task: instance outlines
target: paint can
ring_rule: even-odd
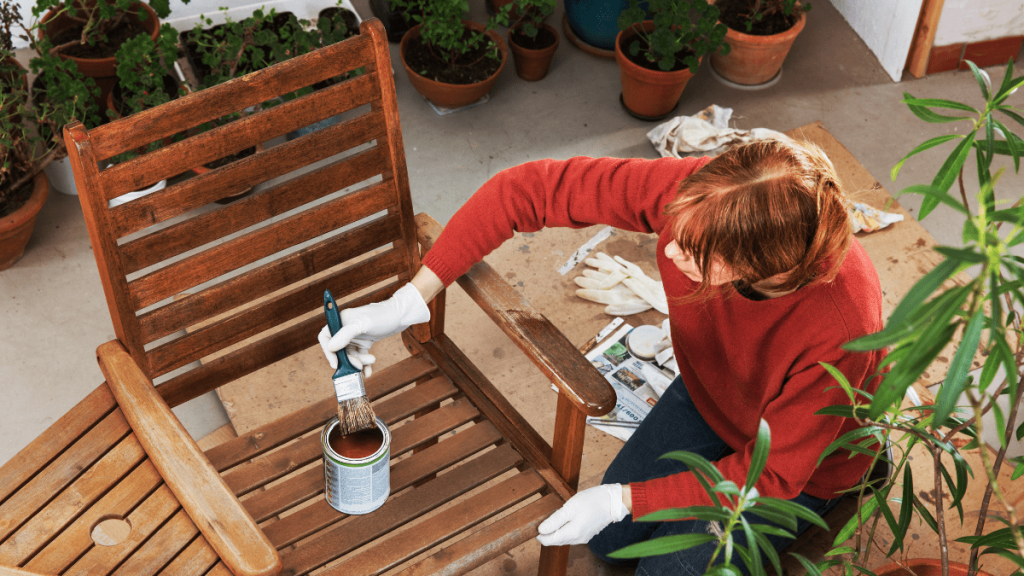
[[[338,418],[334,417],[327,423],[321,434],[321,441],[324,458],[325,486],[325,498],[332,507],[342,513],[357,515],[372,512],[384,504],[390,492],[390,453],[391,435],[386,425],[378,417],[377,428],[342,436],[338,430]]]

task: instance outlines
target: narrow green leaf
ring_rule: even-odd
[[[899,161],[891,170],[891,180],[895,182],[899,172],[906,161],[911,157],[921,152],[957,138],[962,138],[965,136],[953,134],[951,135],[944,135],[932,138],[924,142],[916,147]]]
[[[832,453],[848,444],[865,437],[876,437],[879,432],[878,428],[871,426],[865,426],[849,431],[834,441],[824,449],[822,454],[819,458],[816,466],[820,466],[824,459]]]
[[[938,188],[942,193],[946,193],[950,189],[965,161],[969,153],[975,137],[975,132],[970,132],[957,146],[939,169],[932,181],[932,186]],[[926,211],[923,204],[918,216],[919,220],[925,218],[931,209]],[[934,199],[936,205],[942,199],[934,195],[929,197]]]
[[[931,201],[933,208],[940,203],[944,204],[965,215],[970,215],[969,211],[963,206],[962,202],[954,198],[948,194],[949,185],[943,189],[933,183],[932,185],[915,185],[907,187],[900,191],[897,196],[909,193],[914,193],[919,194],[925,197],[923,201]],[[959,165],[955,170],[959,171]],[[960,161],[961,166],[964,161]],[[966,159],[966,153],[963,158]],[[953,173],[955,178],[956,172]]]
[[[791,531],[795,531],[797,526],[797,521],[794,516],[783,512],[777,511],[765,506],[759,505],[747,511],[748,513],[753,514],[787,528]]]
[[[995,94],[993,100],[999,100],[1007,94],[1013,81],[1013,58],[1011,57],[1007,65],[1007,68],[1004,73],[1004,76],[999,88]]]
[[[730,517],[729,512],[725,510],[712,506],[693,506],[691,507],[662,509],[651,513],[639,518],[635,519],[637,521],[648,522],[676,520],[691,518],[710,521],[727,521]]]
[[[743,531],[747,539],[747,545],[750,555],[750,561],[745,563],[750,571],[752,576],[765,576],[764,566],[760,559],[760,552],[758,542],[754,533],[746,519],[740,515]]]
[[[936,520],[926,506],[921,501],[919,497],[915,495],[914,498],[914,506],[920,516],[929,526],[934,532],[938,533],[938,526]]]
[[[828,526],[820,516],[803,506],[792,502],[788,500],[784,500],[772,497],[759,497],[757,502],[764,503],[769,503],[776,508],[792,514],[809,522],[827,530]]]
[[[833,542],[833,546],[838,546],[847,541],[855,532],[860,524],[864,524],[869,517],[876,512],[878,503],[874,498],[867,500],[861,505],[856,514],[854,514],[837,534]]]
[[[945,380],[941,386],[936,397],[935,410],[933,415],[932,428],[937,429],[945,423],[948,417],[952,412],[964,389],[969,368],[977,349],[985,317],[982,309],[978,310],[972,317],[965,330],[960,345],[957,349],[952,361]]]
[[[964,62],[968,64],[980,88],[984,98],[986,101],[990,99],[989,91],[982,73],[976,65],[971,60],[964,60]]]
[[[744,530],[747,535],[748,539],[752,536],[757,542],[760,549],[765,554],[775,570],[775,574],[783,574],[781,566],[780,559],[777,552],[771,542],[761,533],[753,528],[744,517],[740,516],[744,526]]]
[[[941,254],[960,263],[982,263],[986,261],[986,256],[977,252],[971,248],[965,248],[959,249],[947,246],[937,246],[933,249]]]
[[[716,537],[710,534],[692,533],[666,536],[652,539],[630,545],[609,554],[609,557],[620,559],[625,558],[639,558],[666,554],[687,549],[716,540]]]
[[[750,462],[745,487],[748,490],[754,486],[762,471],[767,461],[769,455],[771,436],[768,423],[762,418],[760,421],[755,443]]]
[[[900,302],[890,316],[887,326],[897,326],[903,322],[905,318],[921,305],[940,286],[958,270],[958,263],[950,259],[946,259],[923,277],[912,287]]]
[[[914,97],[904,92],[904,100],[900,101],[909,105],[907,106],[933,107],[951,109],[978,113],[979,111],[972,107],[952,100],[928,98],[923,99]]]
[[[1015,468],[1011,476],[1011,481],[1016,480],[1024,474],[1024,461],[1017,461]]]
[[[790,553],[801,565],[806,572],[806,576],[822,576],[821,570],[807,558],[797,553]],[[821,569],[827,569],[826,567]]]

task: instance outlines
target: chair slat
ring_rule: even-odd
[[[108,574],[133,552],[169,518],[181,507],[167,486],[163,485],[126,517],[132,529],[127,538],[120,543],[112,546],[94,546],[65,572],[63,576],[100,576]]]
[[[162,484],[162,480],[150,461],[146,460],[136,468],[112,490],[75,520],[73,524],[63,531],[26,565],[28,569],[42,573],[51,574],[61,573],[93,545],[90,534],[93,527],[100,519],[107,515],[116,515],[125,516]]]
[[[307,137],[267,149],[170,186],[162,190],[110,209],[111,233],[115,238],[120,238],[209,204],[225,197],[241,193],[263,182],[288,173],[300,167],[370,142],[380,137],[383,129],[381,113],[371,112],[354,119],[331,126]],[[106,171],[99,178],[106,177]]]
[[[300,288],[271,300],[246,308],[241,312],[148,352],[152,372],[158,376],[231,346],[263,331],[285,323],[308,312],[311,303],[322,297],[324,285],[319,283]],[[324,280],[330,281],[344,279],[350,291],[361,290],[383,281],[400,273],[403,268],[402,254],[389,250],[359,264],[333,273]]]
[[[381,183],[365,190],[341,197],[304,212],[274,223],[162,268],[128,283],[137,310],[141,309],[230,272],[384,210],[393,205],[394,195],[386,192],[389,183]],[[378,241],[376,248],[399,238],[393,234],[381,233],[374,239]],[[266,270],[278,269],[280,264],[267,265]],[[294,280],[290,279],[285,284],[289,284]]]
[[[93,426],[116,408],[116,403],[106,384],[102,384],[61,417],[15,456],[0,468],[0,504],[4,503],[9,496],[20,489],[22,485],[41,470]]]
[[[0,546],[0,565],[18,566],[37,552],[80,514],[114,486],[145,458],[145,452],[134,435],[129,435],[85,472]]]
[[[406,424],[393,431],[390,458],[394,459],[409,451],[476,418],[479,414],[467,400],[462,399]],[[324,491],[323,473],[319,467],[296,475],[261,492],[254,494],[242,503],[257,522],[262,522]],[[391,477],[391,492],[396,493],[429,474],[416,468],[419,477],[400,471],[411,466],[410,462],[427,461],[431,455],[424,451],[395,465]],[[486,425],[472,428],[493,431],[490,440],[478,445],[468,453],[452,451],[448,445],[444,456],[455,459],[436,464],[436,472],[446,467],[500,439],[493,427]],[[446,441],[464,443],[471,438],[484,437],[478,432],[471,434],[467,430]]]
[[[444,549],[444,554],[431,556],[400,572],[395,576],[425,576],[443,573],[447,576],[467,573],[485,563],[504,550],[510,550],[536,536],[538,525],[562,505],[563,501],[554,494],[550,494],[493,523]]]
[[[195,525],[184,511],[179,509],[177,513],[161,527],[123,563],[118,568],[112,576],[150,576],[155,574],[177,556],[179,552],[183,551],[199,532]]]
[[[170,563],[160,572],[160,576],[204,576],[218,560],[216,553],[201,534],[200,534]]]
[[[218,562],[209,572],[207,572],[206,576],[234,576],[230,570],[222,563]]]
[[[366,574],[384,571],[400,564],[408,557],[412,557],[478,524],[537,493],[547,485],[533,470],[526,470],[460,503],[458,507],[445,510],[411,530],[386,539],[352,556],[322,572],[323,576],[337,576],[355,574]],[[495,551],[493,555],[499,555],[501,551]]]
[[[462,465],[422,486],[409,490],[391,498],[372,515],[353,517],[340,526],[311,538],[295,549],[282,550],[283,572],[290,574],[305,574],[377,538],[393,529],[422,515],[515,467],[522,459],[509,445],[502,445]],[[270,538],[270,532],[279,522],[268,527],[265,532]]]
[[[0,540],[5,540],[28,518],[49,502],[52,497],[70,484],[126,436],[130,431],[128,424],[119,409],[107,416],[66,451],[0,506]]]
[[[336,413],[337,404],[335,398],[328,398],[322,401],[299,410],[287,416],[217,446],[205,452],[207,457],[216,470],[222,471],[266,452],[318,427]],[[368,396],[371,400],[384,396],[436,371],[436,367],[428,361],[420,357],[409,357],[379,372],[375,372],[365,383]]]
[[[201,215],[123,244],[120,249],[126,272],[130,274],[291,210],[334,191],[349,187],[381,173],[386,151],[380,145],[358,153],[342,162],[331,164],[281,183],[266,191],[235,202],[219,210]]]
[[[297,470],[322,457],[322,451],[319,434],[311,434],[281,450],[276,451],[244,464],[223,475],[224,480],[235,494],[241,496]],[[446,399],[457,393],[457,389],[445,378],[438,377],[374,406],[375,415],[389,425],[409,416],[426,407]]]
[[[98,143],[95,149],[98,159],[105,159],[175,134],[185,127],[198,125],[341,74],[359,67],[369,65],[373,60],[371,39],[366,35],[359,35],[296,59],[228,81],[214,89],[201,91],[188,98],[180,98],[155,109],[146,110],[92,130]]]

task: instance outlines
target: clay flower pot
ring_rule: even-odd
[[[551,46],[540,49],[530,49],[519,46],[514,40],[513,29],[509,29],[508,34],[509,45],[513,58],[518,76],[526,81],[537,81],[545,77],[548,71],[555,52],[559,44],[559,36],[555,28],[547,24],[541,25],[554,35],[555,41]]]
[[[472,84],[450,84],[436,81],[425,77],[410,68],[406,62],[406,57],[409,41],[420,36],[421,25],[417,24],[403,36],[400,46],[400,54],[403,66],[414,89],[433,103],[438,106],[446,108],[460,108],[477,101],[489,92],[506,65],[508,48],[494,29],[487,32],[487,37],[496,43],[501,54],[501,64],[497,71],[488,79]],[[484,28],[481,24],[463,20],[464,26],[482,32]]]
[[[101,92],[96,101],[97,107],[101,110],[105,109],[107,96],[117,81],[116,70],[116,57],[93,59],[59,55],[63,58],[74,61],[83,75],[94,79]],[[45,34],[52,36],[76,23],[65,14],[54,17],[58,9],[52,9],[42,18],[38,34],[41,39]],[[147,13],[147,18],[142,21],[143,28],[148,31],[155,43],[158,35],[160,25],[158,15],[148,4],[140,2],[138,6]]]
[[[33,191],[27,202],[19,209],[0,219],[0,271],[9,268],[21,258],[32,234],[36,218],[46,201],[49,191],[49,184],[45,172],[40,172],[33,178]]]
[[[795,39],[805,26],[806,16],[802,13],[800,19],[788,31],[768,36],[752,35],[728,29],[725,39],[731,49],[728,55],[723,55],[716,51],[711,57],[711,63],[716,73],[726,80],[743,85],[758,85],[771,81],[780,71],[783,63]]]
[[[623,104],[633,115],[646,120],[658,120],[664,118],[675,109],[686,85],[693,75],[687,67],[677,71],[650,70],[634,63],[622,52],[622,45],[636,33],[631,28],[619,33],[615,43],[615,56],[620,69]],[[654,27],[653,21],[646,21],[641,24],[642,30],[651,31]]]
[[[937,559],[912,559],[903,563],[912,569],[915,576],[941,576],[941,562]],[[899,563],[891,563],[874,570],[876,576],[911,576],[912,573],[904,568]],[[968,572],[968,566],[960,563],[950,562],[949,569],[950,576],[966,576]],[[978,571],[976,576],[991,576],[988,572]]]

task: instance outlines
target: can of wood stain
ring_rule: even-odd
[[[338,419],[336,416],[326,424],[321,435],[321,440],[324,459],[325,485],[325,498],[331,506],[342,513],[358,515],[372,512],[384,504],[390,492],[390,451],[391,435],[386,425],[378,418],[376,428],[342,436],[338,430]]]

